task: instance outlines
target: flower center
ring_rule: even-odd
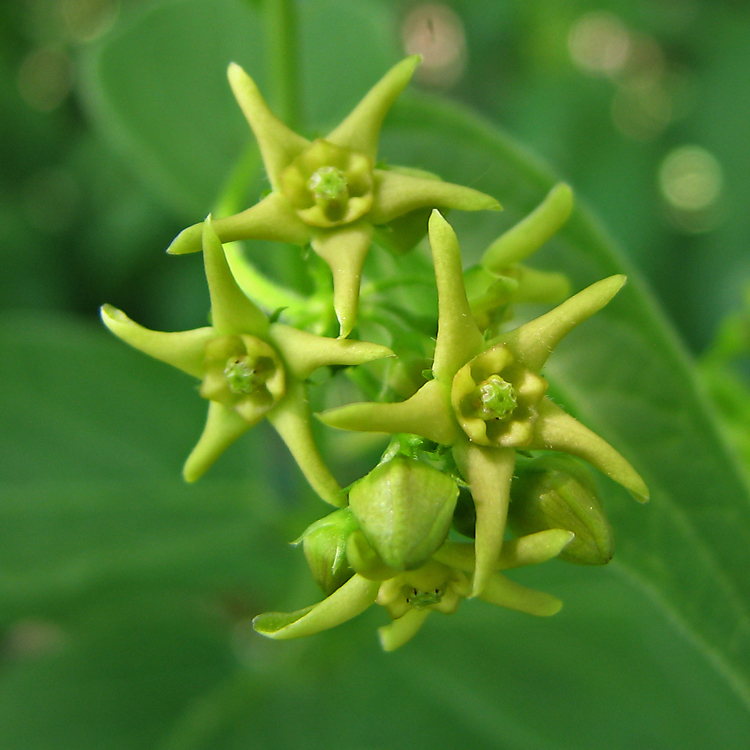
[[[339,203],[344,201],[349,197],[348,182],[346,176],[341,170],[333,166],[325,166],[316,170],[308,180],[308,187],[316,200],[326,203]]]
[[[499,375],[494,374],[479,384],[477,389],[476,408],[477,416],[483,420],[498,419],[503,419],[513,412],[517,406],[517,398],[512,384],[506,381]]]
[[[272,373],[274,368],[274,362],[268,357],[251,358],[248,354],[229,358],[223,371],[230,391],[237,395],[244,395],[251,394],[259,390]]]
[[[428,591],[422,590],[413,587],[409,588],[405,588],[406,603],[418,609],[423,609],[441,602],[443,597],[443,591],[438,588]]]

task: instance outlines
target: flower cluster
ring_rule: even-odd
[[[604,279],[571,296],[565,276],[531,269],[521,263],[560,228],[572,210],[572,192],[567,185],[557,185],[535,211],[489,246],[478,266],[464,272],[457,236],[440,211],[499,209],[494,198],[417,170],[376,164],[377,144],[384,117],[411,77],[419,58],[411,57],[394,66],[337,128],[312,142],[291,131],[272,114],[252,80],[236,64],[229,67],[230,84],[258,142],[272,190],[256,204],[236,215],[206,220],[183,231],[168,249],[175,255],[202,249],[211,303],[211,326],[171,334],[145,329],[111,306],[102,307],[102,320],[112,332],[136,348],[201,380],[199,395],[209,401],[206,428],[183,468],[187,481],[197,480],[230,444],[265,417],[274,426],[317,495],[339,509],[309,527],[300,538],[311,571],[327,598],[295,613],[265,613],[253,621],[257,632],[279,640],[309,635],[344,622],[377,602],[393,621],[379,630],[384,649],[391,650],[411,639],[431,612],[454,613],[462,599],[476,597],[494,604],[542,616],[555,614],[562,604],[553,596],[521,587],[500,571],[558,558],[581,564],[604,564],[612,557],[612,534],[586,462],[645,501],[649,492],[638,474],[616,450],[550,400],[542,369],[559,340],[614,298],[626,279],[620,275]],[[339,338],[320,337],[314,324],[264,312],[241,288],[227,261],[223,243],[237,240],[268,240],[309,246],[329,266],[333,280],[331,301],[339,322]],[[391,347],[348,338],[358,322],[363,264],[373,240],[399,254],[411,249],[428,233],[438,300],[436,339],[403,316]],[[400,355],[393,368],[367,371],[382,380],[374,401],[345,405],[317,415],[330,428],[390,434],[391,442],[378,466],[348,488],[341,489],[313,439],[308,392],[310,376],[319,368],[345,369],[357,383],[364,364],[394,357]],[[529,302],[560,303],[551,311],[512,330],[505,330],[514,305]],[[408,378],[396,376],[427,357],[427,365]]]

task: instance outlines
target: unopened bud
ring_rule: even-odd
[[[314,579],[326,595],[330,595],[351,578],[354,572],[347,561],[346,549],[349,536],[357,529],[357,522],[348,508],[342,508],[315,522],[305,531],[297,542],[301,541],[308,564]]]
[[[575,533],[575,537],[559,555],[560,559],[580,564],[599,565],[609,563],[613,554],[613,538],[612,529],[602,507],[592,478],[587,469],[574,459],[564,456],[544,456],[517,468],[518,476],[513,482],[511,488],[511,501],[508,518],[511,527],[519,536],[553,528],[565,529]]]
[[[443,543],[448,533],[458,494],[457,484],[451,477],[421,461],[401,456],[396,457],[378,466],[353,486],[350,492],[350,507],[362,531],[373,548],[388,566],[397,570],[408,570],[420,567]]]
[[[346,550],[347,558],[352,569],[362,576],[371,580],[386,580],[393,577],[399,572],[388,566],[373,548],[361,530],[357,529],[348,537]]]

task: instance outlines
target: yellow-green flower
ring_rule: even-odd
[[[562,451],[582,458],[631,491],[640,500],[648,499],[648,488],[628,462],[611,446],[552,402],[546,395],[547,382],[539,373],[556,344],[571,330],[609,302],[625,282],[625,276],[613,276],[593,284],[541,317],[487,342],[474,319],[465,291],[459,246],[455,233],[438,211],[432,211],[429,228],[439,299],[438,331],[432,369],[433,378],[402,403],[359,403],[321,413],[322,422],[342,429],[419,435],[451,448],[455,462],[469,486],[476,508],[476,566],[473,583],[473,594],[482,594],[501,550],[517,449]]]
[[[253,627],[257,632],[274,639],[287,639],[308,636],[336,626],[358,615],[375,603],[386,609],[393,622],[378,629],[381,643],[386,652],[395,650],[413,637],[433,611],[449,614],[454,613],[462,600],[471,594],[470,576],[475,567],[474,544],[447,542],[419,569],[395,573],[383,580],[373,580],[357,572],[325,599],[317,604],[291,613],[267,612],[253,619]],[[498,571],[543,562],[558,555],[573,538],[573,532],[559,529],[551,529],[512,540],[505,545],[495,561],[479,598],[496,605],[538,616],[552,616],[560,610],[562,602],[553,595],[523,587]]]
[[[273,115],[252,79],[236,64],[229,65],[228,76],[234,93],[256,137],[271,186],[271,193],[257,204],[241,213],[214,221],[215,230],[223,242],[246,239],[269,240],[302,245],[309,243],[331,268],[334,282],[334,303],[343,338],[350,333],[356,321],[361,273],[375,227],[380,227],[425,208],[476,210],[500,208],[496,200],[475,190],[413,173],[376,168],[378,138],[384,117],[411,77],[420,57],[413,56],[396,65],[370,91],[341,124],[323,138],[311,142],[292,131]],[[200,250],[201,224],[185,229],[172,243],[168,252],[179,254]]]
[[[287,445],[308,481],[323,499],[335,505],[342,505],[345,499],[338,484],[321,458],[311,432],[306,380],[315,369],[329,365],[354,365],[393,355],[388,348],[370,343],[321,337],[278,323],[271,323],[267,317],[238,287],[229,269],[222,246],[209,217],[201,228],[205,268],[210,295],[212,325],[184,332],[160,332],[147,329],[130,320],[124,313],[108,305],[101,307],[102,320],[113,333],[134,347],[201,380],[200,394],[210,402],[204,432],[186,462],[183,473],[186,480],[195,481],[210,467],[227,447],[266,416]]]

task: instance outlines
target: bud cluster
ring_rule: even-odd
[[[543,367],[559,340],[614,298],[626,279],[613,275],[569,297],[569,282],[562,274],[538,271],[521,263],[563,225],[572,210],[572,192],[566,184],[555,187],[534,212],[491,244],[478,266],[464,271],[457,236],[439,211],[499,209],[494,198],[415,169],[379,165],[377,158],[378,137],[385,115],[410,78],[420,58],[412,56],[395,66],[332,132],[311,142],[275,118],[251,78],[236,65],[229,66],[229,82],[257,140],[272,190],[256,204],[237,214],[208,219],[184,230],[168,248],[172,254],[202,251],[211,302],[211,326],[169,334],[145,329],[111,306],[102,307],[102,320],[113,333],[140,350],[200,380],[199,395],[209,402],[206,426],[183,471],[188,482],[198,479],[237,438],[265,418],[274,426],[317,495],[338,509],[312,524],[299,538],[312,575],[326,596],[320,603],[291,613],[264,613],[253,621],[257,632],[278,639],[301,637],[338,625],[377,603],[392,620],[379,630],[383,648],[393,650],[412,638],[431,612],[454,613],[463,599],[474,598],[540,616],[554,615],[562,604],[554,596],[521,587],[502,571],[555,558],[581,564],[605,564],[612,556],[612,531],[599,499],[595,480],[581,459],[644,501],[649,493],[639,475],[616,450],[550,400]],[[336,378],[309,378],[318,369],[343,373],[360,385],[369,383],[376,400],[342,406],[316,415],[331,428],[390,434],[391,442],[378,465],[349,487],[342,489],[320,452],[311,428],[309,388],[335,388]],[[263,301],[272,281],[252,285],[226,258],[224,242],[266,240],[311,247],[332,274],[332,285],[322,284],[310,300],[274,313]],[[407,279],[372,279],[372,293],[361,284],[364,263],[373,241],[397,256],[410,250],[428,233],[438,300],[438,319],[425,322],[377,294],[377,289],[409,283]],[[560,305],[512,331],[506,328],[514,306],[526,302]],[[387,330],[389,346],[348,338],[361,320]],[[338,319],[338,337],[319,335],[327,331],[330,308]],[[366,366],[387,359],[388,366]]]

